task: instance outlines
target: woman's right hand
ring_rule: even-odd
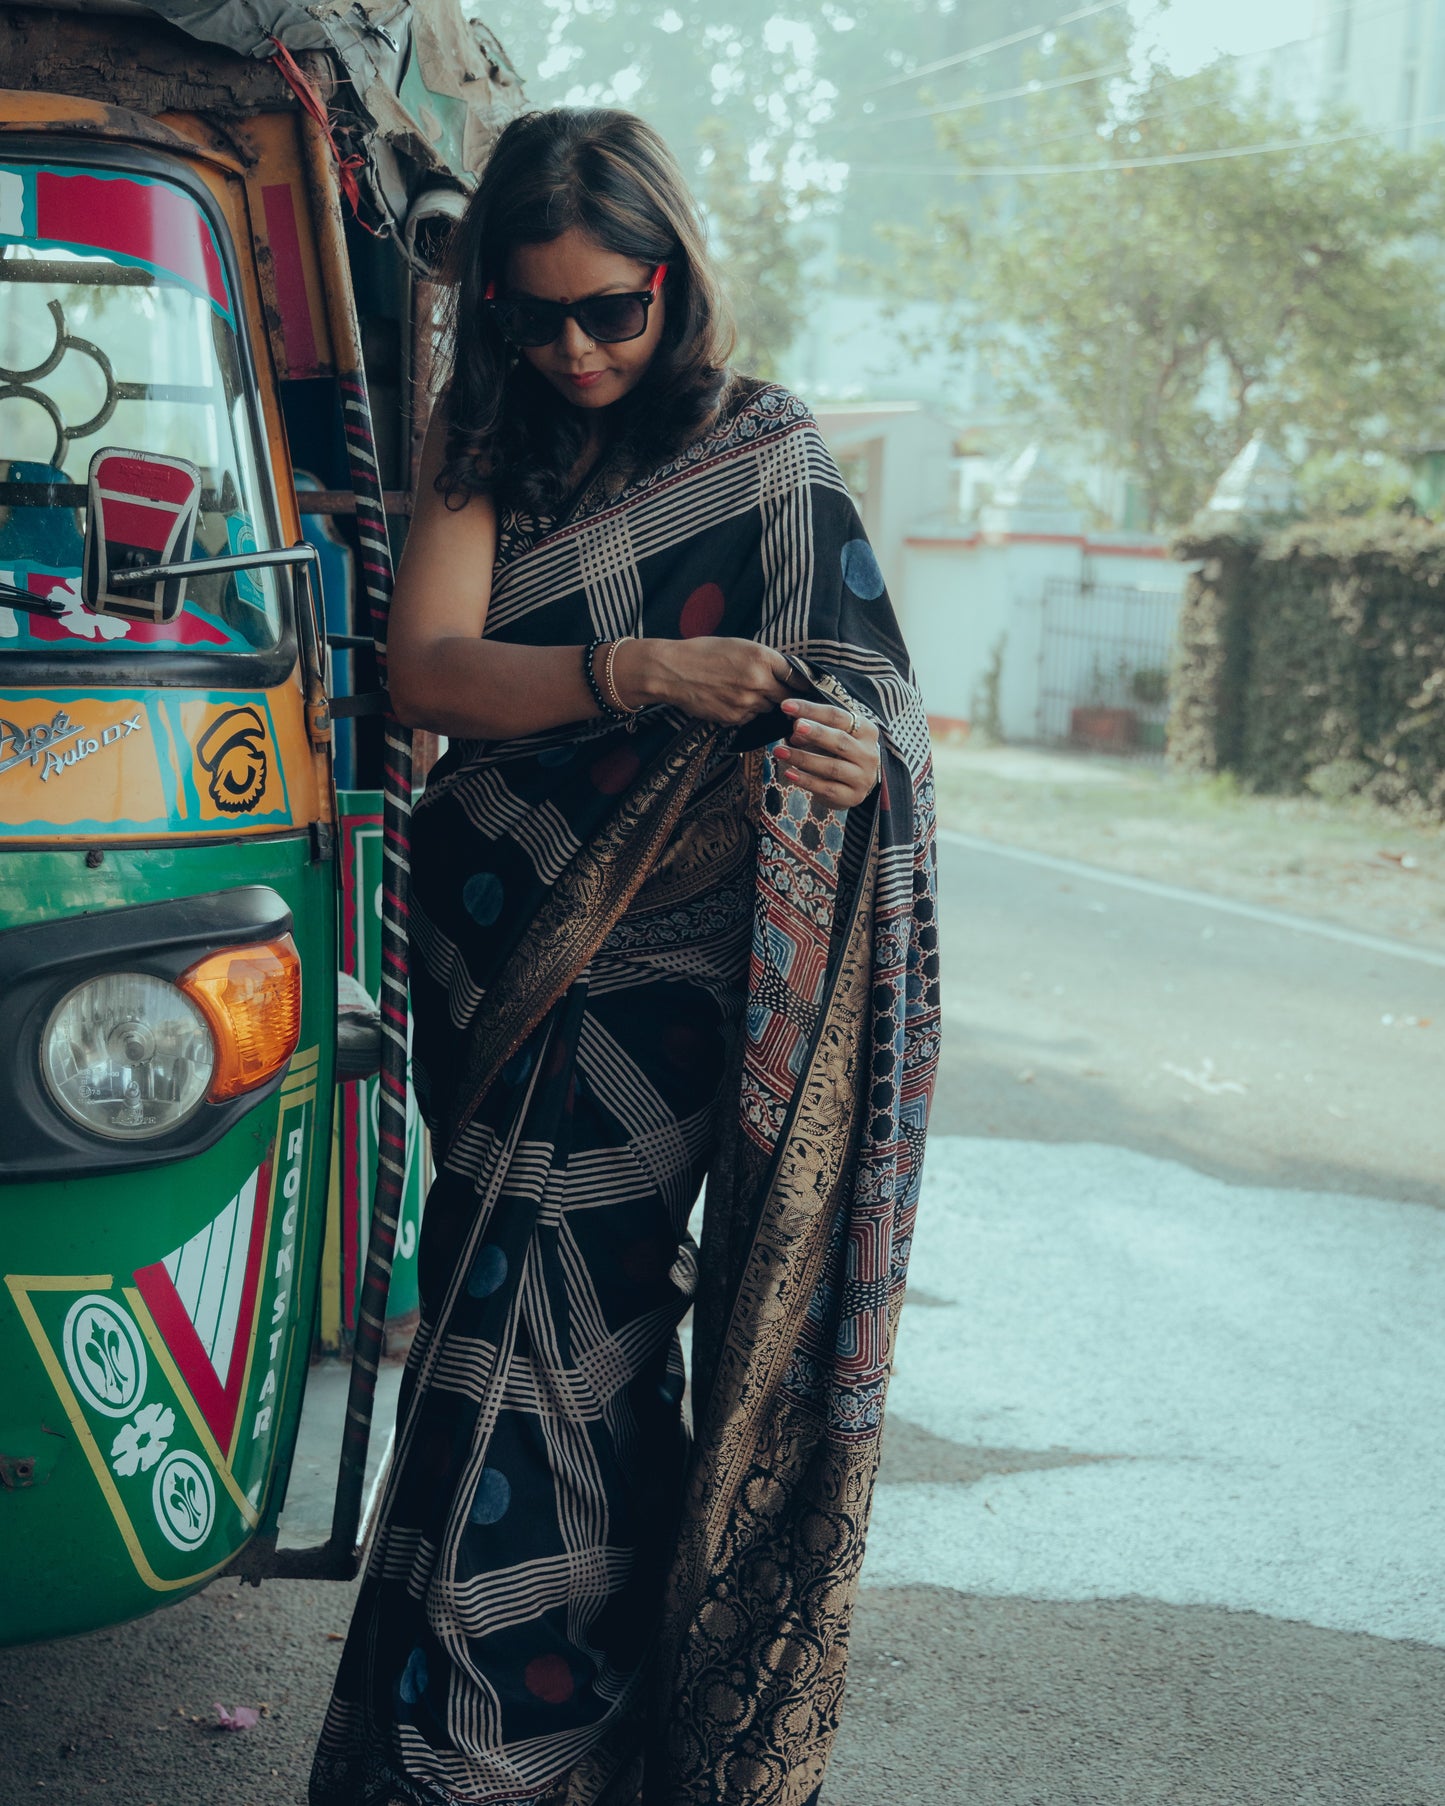
[[[668,704],[704,720],[729,725],[743,724],[776,707],[791,692],[791,669],[782,653],[748,639],[713,636],[684,639],[625,638],[616,649],[613,671],[623,702],[628,705]]]

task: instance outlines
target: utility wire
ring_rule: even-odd
[[[1184,107],[1157,107],[1154,111],[1118,119],[1119,126],[1153,125],[1162,119],[1183,119],[1211,107],[1219,107],[1221,100],[1216,93],[1200,101],[1192,101]],[[1030,144],[1065,144],[1076,137],[1098,137],[1098,121],[1087,121],[1083,125],[1071,126],[1067,132],[1051,132],[1045,137],[1032,137]],[[1379,18],[1389,18],[1389,14],[1400,13],[1418,4],[1418,0],[1393,0],[1393,4],[1375,8],[1371,13],[1355,13],[1355,25],[1363,25]],[[1271,54],[1267,51],[1246,51],[1229,59],[1233,66]],[[1426,123],[1407,119],[1395,119],[1381,130],[1392,132],[1401,126]],[[1195,76],[1170,76],[1170,84],[1184,88]],[[1293,38],[1290,43],[1309,43],[1311,38]]]
[[[1398,121],[1380,127],[1342,133],[1285,140],[1218,150],[1175,153],[1143,157],[1109,158],[1071,164],[959,167],[950,170],[923,166],[849,165],[849,172],[898,175],[951,175],[963,180],[986,177],[1028,178],[1108,173],[1226,160],[1335,145],[1383,136],[1398,129]],[[1445,113],[1416,122],[1422,127],[1445,123]]]
[[[1061,79],[1051,83],[1034,83],[1005,90],[987,90],[953,103],[875,118],[871,115],[840,120],[836,115],[816,128],[822,132],[843,125],[892,124],[973,109],[998,101],[1015,99],[1119,72],[1115,70],[1100,70]],[[887,89],[958,62],[974,60],[997,50],[1114,8],[1128,0],[1101,0],[1099,4],[1068,14],[1050,24],[1038,24],[1008,38],[1000,39],[950,58],[945,58],[873,88],[858,91],[855,98]],[[1352,25],[1362,25],[1403,12],[1418,4],[1420,0],[1391,0],[1365,11],[1354,11],[1359,0],[1340,0],[1323,15],[1327,21],[1340,13],[1352,12]],[[1290,45],[1312,43],[1328,36],[1332,28],[1327,24],[1302,37],[1224,58],[1232,65],[1256,61]]]
[[[1050,22],[1042,22],[1012,34],[955,54],[943,57],[860,91],[860,95],[869,95],[922,79],[941,70],[974,62],[1003,49],[1044,36],[1063,27],[1127,5],[1128,0],[1098,0],[1098,2],[1062,16]]]
[[[1119,122],[1130,127],[1184,117],[1220,103],[1216,95],[1181,106],[1162,107],[1152,112],[1133,116]],[[1362,25],[1411,9],[1418,4],[1418,0],[1389,0],[1388,4],[1354,14],[1353,24]],[[1067,130],[1031,140],[1034,145],[1051,144],[1097,134],[1098,122],[1087,122]],[[1272,46],[1231,55],[1227,59],[1232,69],[1271,55],[1283,46]],[[1287,41],[1289,46],[1312,42],[1328,34],[1322,29],[1304,37]],[[1179,77],[1170,75],[1171,81],[1181,86],[1194,80],[1194,75]],[[1406,120],[1397,120],[1387,129],[1392,130],[1413,123]],[[1332,12],[1345,10],[1340,6],[1334,6]],[[1197,73],[1204,73],[1212,65],[1207,65]]]
[[[852,129],[881,125],[890,125],[973,110],[995,103],[1049,92],[1091,81],[1111,78],[1130,72],[1128,63],[1118,63],[1047,81],[1032,81],[1010,89],[991,91],[962,100],[891,115],[844,118],[835,117],[819,127],[820,131],[845,127]]]

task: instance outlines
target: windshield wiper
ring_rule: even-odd
[[[65,605],[50,598],[37,597],[34,593],[0,580],[0,606],[19,607],[22,611],[57,618],[65,613]]]

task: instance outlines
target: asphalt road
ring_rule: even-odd
[[[1441,1536],[1445,1154],[1439,1040],[1445,1033],[1445,965],[1370,943],[955,840],[943,846],[946,1050],[854,1650],[848,1713],[824,1806],[1206,1806],[1445,1806],[1445,1536]],[[289,1806],[297,1800],[349,1606],[349,1587],[224,1584],[146,1621],[61,1645],[0,1654],[0,1755],[5,1797],[130,1806]],[[212,1701],[263,1706],[261,1724],[241,1734],[213,1729]]]

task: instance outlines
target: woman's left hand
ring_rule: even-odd
[[[780,760],[783,777],[836,808],[847,808],[862,802],[878,784],[880,772],[879,734],[876,725],[839,707],[791,696],[780,704],[784,713],[793,717],[793,726]]]

